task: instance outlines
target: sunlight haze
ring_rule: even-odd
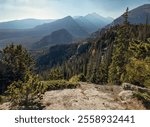
[[[122,14],[126,8],[126,7],[130,7],[128,8],[132,9],[143,4],[147,4],[150,3],[150,0],[0,0],[0,10],[1,8],[0,15],[0,19],[1,21],[5,21],[12,20],[29,18],[46,19],[58,19],[69,15],[74,16],[82,15],[83,16],[89,14],[87,13],[91,13],[95,12],[102,16],[116,18]]]

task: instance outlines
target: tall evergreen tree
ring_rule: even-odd
[[[124,24],[122,26],[121,25],[117,31],[117,36],[114,43],[113,48],[112,62],[109,68],[109,77],[108,82],[112,83],[113,84],[119,84],[117,85],[121,84],[121,77],[123,73],[125,70],[125,66],[128,60],[127,57],[127,52],[129,44],[129,30],[130,24],[129,26],[128,18],[129,8],[127,7],[126,11],[123,15],[124,19]]]
[[[2,90],[3,94],[5,90],[6,99],[7,98],[9,102],[11,102],[12,109],[39,109],[41,105],[40,106],[40,101],[36,101],[40,99],[41,95],[43,92],[43,85],[38,81],[37,77],[33,76],[32,70],[34,63],[30,55],[25,48],[24,48],[20,45],[14,45],[12,44],[3,49],[2,55],[2,59],[1,61],[5,68],[5,73],[2,74],[4,80],[0,80],[0,82],[6,83]],[[3,72],[4,71],[0,71],[1,72]],[[7,87],[7,91],[6,89]]]
[[[3,93],[5,89],[6,89],[7,85],[11,84],[12,82],[17,81],[19,80],[24,81],[24,78],[26,74],[26,72],[31,70],[33,66],[33,62],[34,63],[30,55],[25,48],[24,48],[20,45],[15,46],[15,45],[12,44],[3,49],[2,54],[2,59],[1,61],[2,63],[5,67],[5,74],[3,74],[3,79],[1,79],[0,83],[4,82],[5,84],[5,86],[3,90],[2,89]]]
[[[123,15],[124,19],[124,23],[125,25],[129,24],[128,18],[129,14],[129,8],[127,7],[126,11]]]
[[[122,73],[125,71],[125,64],[126,64],[128,59],[127,58],[127,53],[129,42],[128,33],[127,28],[128,30],[127,26],[121,26],[123,27],[119,30],[118,31],[118,35],[114,43],[113,52],[112,58],[112,62],[109,68],[109,78],[108,80],[110,81],[107,81],[113,84],[119,84],[121,83],[121,79],[120,81]]]

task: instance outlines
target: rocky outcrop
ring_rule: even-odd
[[[119,94],[120,99],[126,103],[124,105],[130,101],[135,99],[139,101],[146,109],[150,109],[150,89],[143,87],[138,86],[128,83],[123,83],[122,86],[122,88],[125,90],[123,91]]]
[[[134,84],[127,83],[123,83],[122,86],[124,90],[129,90],[137,92],[143,93],[147,92],[146,93],[150,94],[150,89],[138,86],[132,85]]]
[[[119,94],[119,98],[122,100],[126,100],[124,101],[128,100],[131,100],[133,98],[134,92],[130,90],[126,90],[128,91],[121,91]]]
[[[11,103],[9,102],[5,102],[7,103],[0,104],[0,110],[9,110],[11,105]]]
[[[133,98],[132,97],[132,92],[130,91],[122,91],[122,90],[121,86],[112,86],[104,85],[106,86],[92,84],[86,83],[80,83],[81,86],[79,88],[75,89],[69,89],[53,91],[47,91],[44,95],[42,102],[45,107],[45,109],[52,110],[61,110],[59,109],[66,110],[113,110],[118,109],[116,110],[131,109],[145,109],[143,105],[137,100]],[[129,101],[125,101],[121,100],[124,99],[125,100],[126,99]],[[121,97],[122,99],[121,99],[118,98]],[[119,97],[118,95],[119,93]]]
[[[90,49],[91,45],[91,43],[87,42],[81,42],[83,43],[79,44],[77,48],[76,55],[79,55],[85,53]]]

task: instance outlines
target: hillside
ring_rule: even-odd
[[[70,52],[66,52],[66,50],[63,45],[52,46],[46,54],[42,55],[38,58],[38,63],[40,67],[49,66],[50,68],[54,66],[52,66],[48,65],[49,62],[52,63],[53,59],[51,56],[51,52],[55,52],[52,56],[57,57],[57,61],[54,62],[58,63],[61,61],[61,62],[65,61],[69,63],[71,62],[75,62],[77,59],[77,65],[79,60],[84,61],[85,61],[86,64],[87,60],[89,61],[90,57],[92,57],[92,51],[95,50],[100,50],[100,46],[102,46],[101,49],[104,53],[110,44],[111,43],[113,42],[116,35],[114,31],[116,30],[113,28],[109,30],[105,29],[101,30],[102,31],[95,34],[96,37],[94,39],[93,36],[92,36],[86,39],[79,42],[80,43],[69,44],[68,47],[70,47],[69,51],[73,51],[73,54],[70,54]],[[63,57],[65,59],[61,60],[63,59],[58,60],[59,56]],[[60,53],[59,51],[60,47],[61,49],[63,48],[64,50]],[[76,64],[74,64],[71,66],[76,66]],[[45,56],[48,59],[44,59]],[[84,63],[78,63],[82,65]],[[65,56],[71,56],[69,57],[65,58],[67,57]],[[45,61],[43,64],[43,60]],[[76,45],[75,47],[73,46]]]
[[[47,69],[57,65],[61,65],[63,62],[67,60],[76,53],[76,51],[78,44],[64,44],[62,45],[57,45],[50,47],[48,51],[43,55],[43,54],[38,57],[37,60],[37,67],[40,68],[39,70],[40,71],[40,69]]]
[[[150,4],[146,4],[144,5],[143,5],[134,9],[130,11],[129,12],[128,21],[132,24],[146,24],[146,21],[149,25],[150,23],[150,21],[147,22],[146,20],[149,20],[150,16]],[[115,19],[111,25],[113,25],[122,24],[124,20],[123,17],[123,16],[118,17],[120,18]]]
[[[51,34],[44,37],[38,42],[37,41],[34,45],[33,43],[33,48],[38,49],[47,48],[54,45],[67,44],[71,43],[71,41],[72,43],[74,38],[67,30],[63,29],[62,29],[55,31],[51,33]]]

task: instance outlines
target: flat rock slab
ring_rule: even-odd
[[[114,110],[133,109],[144,109],[144,108],[140,102],[137,101],[139,100],[129,100],[132,102],[126,102],[121,100],[118,95],[121,91],[122,90],[120,86],[104,86],[92,84],[84,83],[80,83],[81,85],[81,87],[76,89],[67,89],[61,90],[49,91],[44,94],[42,102],[45,107],[46,110],[112,110],[110,109]]]
[[[10,104],[11,103],[7,102],[0,105],[0,110],[9,110]]]

